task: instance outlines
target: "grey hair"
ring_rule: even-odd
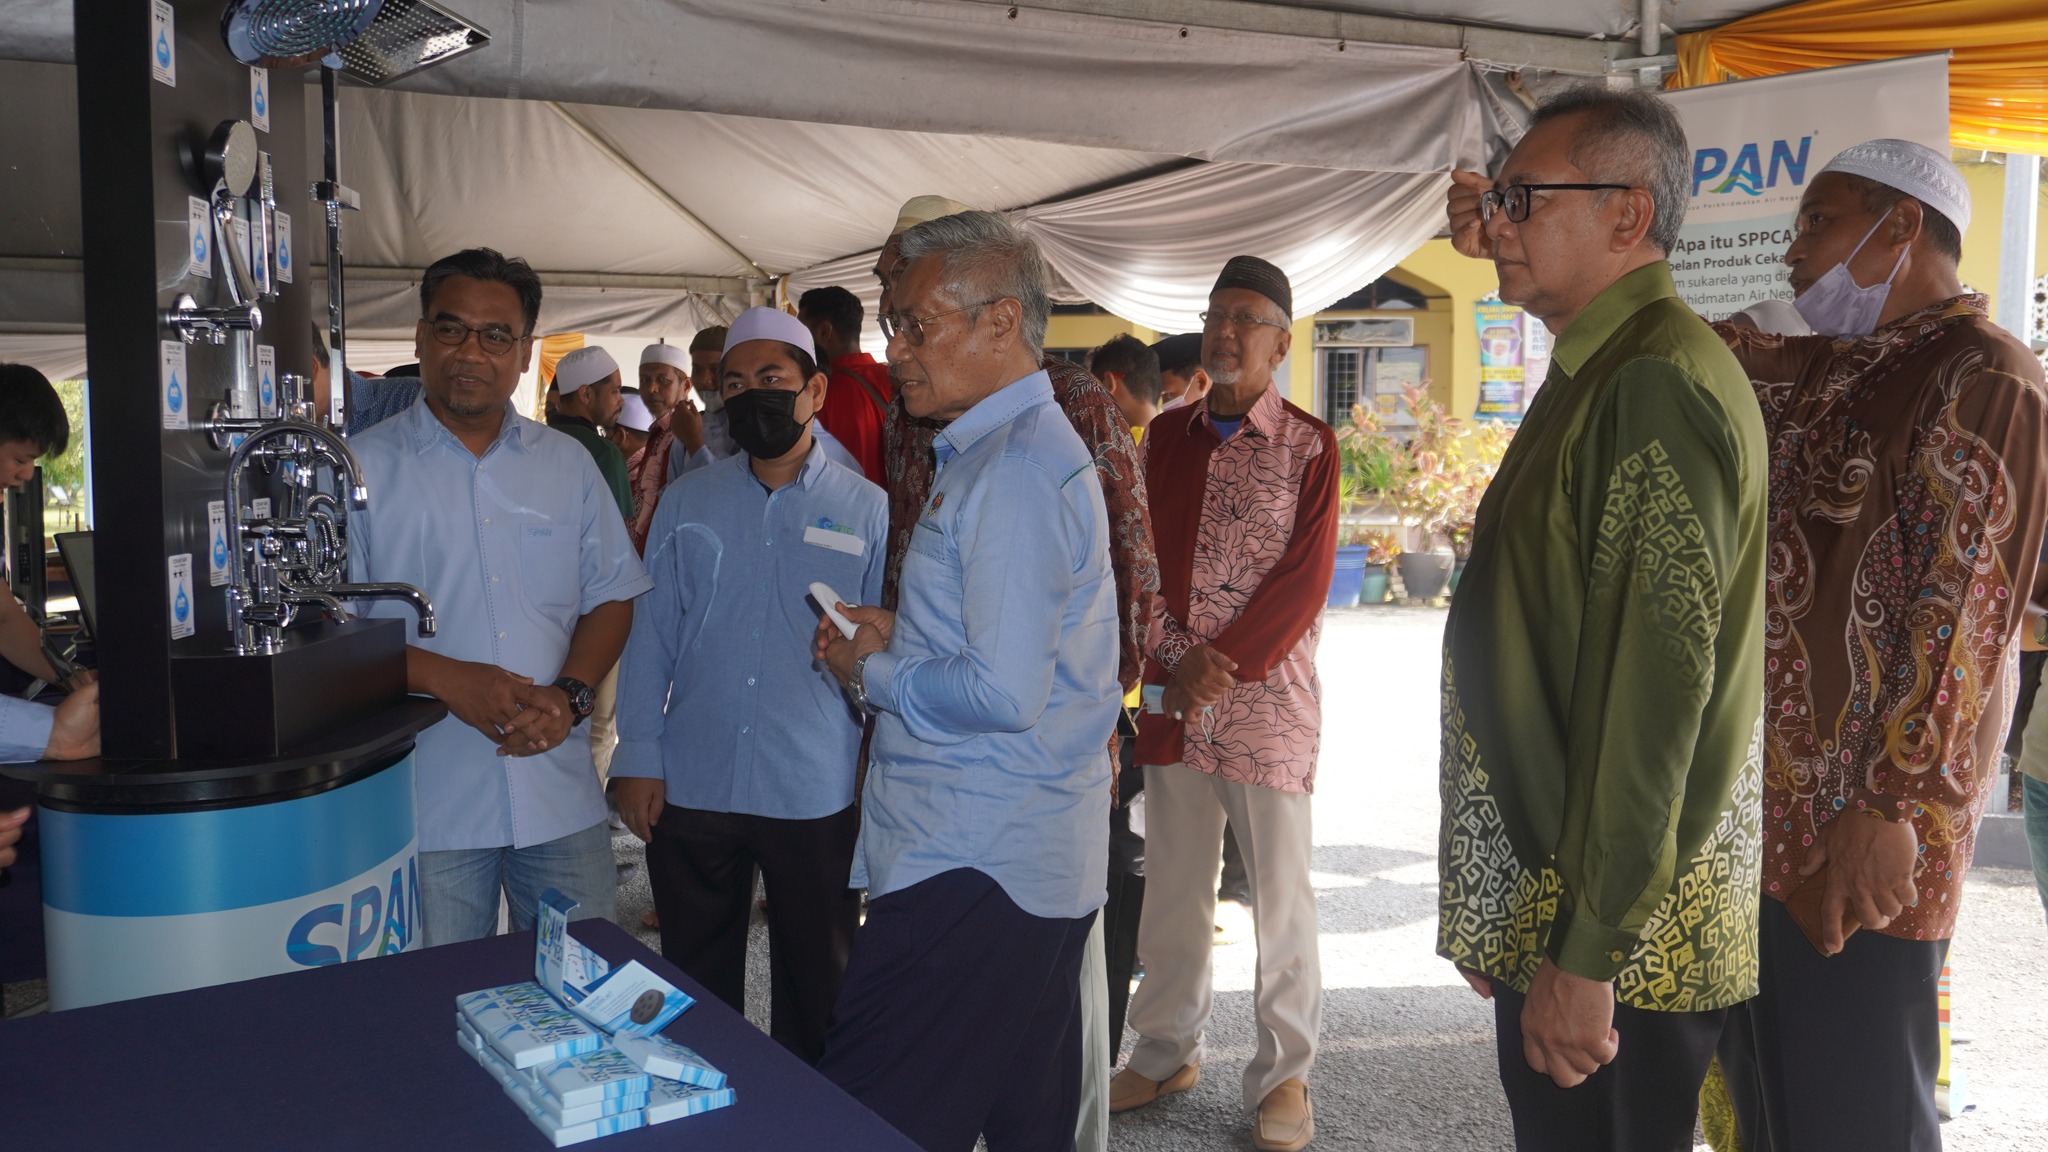
[[[1037,242],[999,214],[982,211],[970,211],[928,221],[910,228],[900,237],[900,257],[904,263],[934,256],[941,257],[941,289],[957,304],[972,304],[968,314],[978,319],[982,305],[1006,297],[1018,300],[1022,308],[1021,342],[1035,355],[1041,355],[1051,310],[1046,262]]]
[[[1598,182],[1626,183],[1649,191],[1653,204],[1653,217],[1647,240],[1667,255],[1676,246],[1690,200],[1691,149],[1683,128],[1669,105],[1652,93],[1638,89],[1612,89],[1589,84],[1574,86],[1546,100],[1536,111],[1530,127],[1566,116],[1584,116],[1587,122],[1567,152],[1572,163]]]

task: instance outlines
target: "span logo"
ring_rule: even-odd
[[[387,886],[372,882],[351,895],[346,906],[337,902],[320,906],[303,914],[288,933],[285,949],[289,961],[302,966],[323,966],[403,952],[416,942],[422,929],[417,857],[410,857],[403,868],[393,868]]]
[[[1694,153],[1692,195],[1697,198],[1706,184],[1708,194],[1719,195],[1733,193],[1754,197],[1780,185],[1781,180],[1793,187],[1804,186],[1814,135],[1807,135],[1792,141],[1781,139],[1770,141],[1767,162],[1762,142],[1748,142],[1737,149],[1732,159],[1726,149],[1702,147]]]

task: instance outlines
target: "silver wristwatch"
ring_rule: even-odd
[[[865,688],[865,668],[869,659],[877,653],[870,651],[859,656],[853,665],[849,685],[854,704],[863,712],[870,715],[879,714],[881,710],[870,699]]]

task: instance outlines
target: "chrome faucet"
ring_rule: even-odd
[[[338,582],[347,570],[346,510],[367,507],[369,497],[354,453],[340,434],[300,418],[304,409],[292,402],[284,418],[270,421],[230,420],[218,411],[203,427],[222,448],[242,436],[232,449],[225,479],[228,566],[227,609],[235,652],[279,652],[285,633],[307,609],[345,621],[352,617],[342,602],[349,599],[402,599],[412,605],[418,616],[418,635],[432,637],[436,626],[432,605],[422,591],[409,585],[389,583],[351,585]],[[290,492],[281,514],[255,521],[243,514],[243,485],[252,463],[281,476]],[[331,473],[336,494],[318,488],[321,472]],[[288,377],[290,393],[302,382]]]

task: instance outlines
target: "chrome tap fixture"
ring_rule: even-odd
[[[417,635],[430,638],[436,632],[433,607],[421,589],[399,583],[347,584],[347,510],[367,507],[369,497],[353,452],[341,436],[311,420],[313,406],[306,377],[286,374],[281,380],[280,416],[272,420],[230,418],[221,403],[201,426],[218,449],[230,451],[225,480],[227,612],[235,652],[273,653],[283,649],[285,632],[310,612],[341,620],[350,619],[344,600],[401,599],[412,605],[418,617]],[[244,497],[250,469],[281,479],[289,495],[267,518],[252,515]]]

